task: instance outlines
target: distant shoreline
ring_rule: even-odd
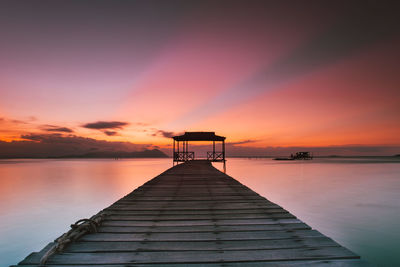
[[[22,153],[19,155],[15,155],[5,156],[7,155],[0,156],[0,159],[80,159],[85,158],[89,159],[104,158],[114,159],[127,158],[168,158],[168,155],[161,151],[157,149],[152,150],[136,151],[131,152],[121,151],[104,151],[90,152],[82,154],[78,154],[60,155],[55,156],[43,155],[44,156],[27,155]]]
[[[389,155],[381,156],[383,155],[374,156],[376,155],[362,156],[343,156],[339,155],[323,156],[314,156],[314,158],[400,158],[400,154],[395,154],[397,155]],[[278,156],[227,156],[227,158],[271,158],[282,157],[282,155]]]
[[[15,159],[154,159],[167,158],[171,158],[169,157],[147,157],[143,156],[145,157],[0,157],[0,160]]]

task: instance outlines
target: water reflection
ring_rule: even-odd
[[[227,163],[227,173],[270,200],[279,204],[313,227],[347,247],[368,260],[381,266],[400,266],[400,257],[397,250],[400,246],[400,231],[397,224],[400,219],[400,159],[367,159],[317,159],[305,162],[280,162],[269,159],[229,159]],[[89,217],[165,170],[172,165],[171,159],[93,160],[0,160],[0,265],[5,266],[16,263],[33,251],[37,251],[66,231],[71,223],[81,218]],[[222,168],[222,164],[215,163],[215,167]]]
[[[170,160],[164,159],[116,160],[99,160],[23,160],[19,161],[13,160],[6,161],[2,159],[0,166],[0,266],[6,266],[16,263],[33,251],[38,251],[68,229],[69,225],[79,219],[89,217],[106,207],[171,166]]]
[[[229,159],[227,173],[252,189],[261,195],[282,206],[313,227],[360,255],[365,259],[380,266],[400,266],[400,257],[398,251],[400,244],[400,231],[398,225],[400,218],[400,162],[398,158],[377,159],[367,158],[365,159],[318,159],[311,161],[289,162],[279,162],[268,159],[245,160],[241,159]]]

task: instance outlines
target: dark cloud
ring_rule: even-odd
[[[226,144],[233,145],[239,145],[251,143],[257,142],[257,140],[253,140],[247,139],[249,140],[245,140],[236,142],[230,142]]]
[[[112,121],[96,121],[98,122],[89,123],[82,125],[82,127],[90,129],[102,130],[103,133],[108,136],[114,136],[118,134],[118,132],[114,130],[117,129],[122,129],[129,124],[128,122]]]
[[[64,136],[64,135],[60,133],[42,134],[36,134],[30,133],[32,134],[21,135],[21,139],[26,139],[24,140],[39,142],[45,144],[55,143],[60,144],[79,144],[84,142],[82,141],[84,141],[90,140],[90,138],[86,138],[80,137],[73,135]]]
[[[89,123],[82,125],[82,127],[90,129],[99,129],[97,130],[106,129],[121,129],[126,126],[130,124],[126,122],[114,121],[96,121],[98,122]]]
[[[181,135],[182,133],[173,132],[161,130],[157,130],[151,135],[154,136],[159,136],[167,138],[172,138],[174,136]]]
[[[56,126],[52,125],[44,125],[41,129],[48,132],[57,132],[72,133],[73,131],[72,129],[65,127]]]
[[[108,130],[104,131],[105,134],[109,136],[114,136],[118,134],[116,131],[109,131]]]
[[[66,127],[61,127],[57,128],[51,128],[46,130],[46,131],[55,132],[63,132],[72,133],[73,131],[73,130]]]

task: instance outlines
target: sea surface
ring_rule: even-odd
[[[400,266],[400,158],[337,158],[315,159],[311,161],[275,161],[271,159],[252,159],[234,158],[227,161],[227,173],[263,196],[280,205],[314,228],[348,248],[376,266]],[[0,266],[6,266],[17,263],[33,251],[38,251],[69,229],[69,225],[79,219],[89,217],[106,207],[171,166],[171,159],[126,159],[120,160],[98,159],[26,160],[0,160]],[[221,164],[215,163],[216,168],[221,168]]]

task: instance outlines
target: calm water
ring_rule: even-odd
[[[318,159],[308,162],[281,162],[268,159],[230,159],[227,164],[227,173],[265,197],[282,206],[310,225],[378,266],[400,266],[400,159]],[[0,266],[6,266],[17,263],[31,252],[39,250],[67,230],[70,224],[81,218],[89,217],[171,166],[171,159],[93,160],[78,160],[0,160]]]

